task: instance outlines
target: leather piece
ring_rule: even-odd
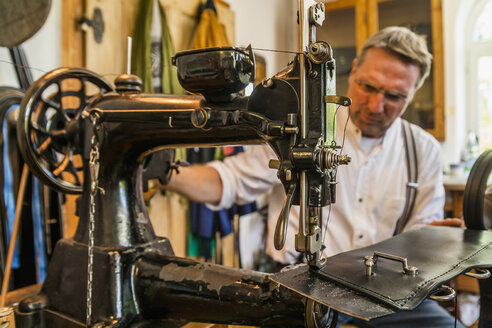
[[[370,297],[384,304],[389,305],[398,310],[412,310],[438,287],[453,278],[476,267],[492,267],[492,231],[472,230],[467,230],[451,227],[442,227],[426,226],[421,229],[407,232],[371,246],[339,254],[327,259],[326,266],[317,273],[321,276],[327,278]],[[401,263],[383,258],[379,258],[373,269],[374,274],[370,277],[366,275],[366,268],[364,262],[365,256],[372,255],[377,251],[407,258],[409,266],[416,266],[420,272],[415,276],[405,274]]]
[[[281,272],[270,275],[270,279],[306,297],[314,300],[337,311],[365,320],[369,320],[396,313],[397,311],[391,307],[359,293],[320,276],[315,270],[311,270],[306,264],[298,264],[300,265],[285,267]]]

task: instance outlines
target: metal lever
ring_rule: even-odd
[[[285,240],[287,231],[288,221],[292,200],[296,187],[296,183],[290,183],[289,190],[287,194],[286,200],[283,207],[278,219],[276,226],[274,238],[274,245],[277,250],[281,250],[285,244]]]
[[[372,256],[365,256],[365,260],[364,263],[366,267],[366,275],[370,277],[373,273],[372,271],[373,267],[377,262],[378,258],[385,258],[387,259],[401,262],[403,266],[404,273],[415,276],[418,272],[418,267],[409,266],[408,263],[407,258],[381,252],[375,251]]]
[[[429,299],[440,302],[453,300],[452,299],[456,297],[456,293],[454,289],[446,285],[441,285],[434,293],[434,294],[429,296]],[[447,290],[447,294],[441,295],[434,295],[441,292],[446,292]]]
[[[491,275],[490,271],[484,268],[475,268],[475,271],[477,272],[466,272],[465,275],[470,277],[475,278],[480,280],[489,278]]]
[[[347,107],[351,105],[352,101],[350,98],[343,96],[330,95],[326,95],[325,98],[325,103],[332,103],[343,106]]]
[[[176,160],[170,164],[169,171],[176,171],[176,174],[179,174],[179,167],[185,167],[190,166],[190,163],[184,160]]]

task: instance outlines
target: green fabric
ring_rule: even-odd
[[[203,238],[200,237],[195,235],[191,230],[188,231],[187,246],[187,256],[196,258],[200,258],[203,257]],[[216,251],[216,240],[214,236],[213,238],[209,240],[210,244],[212,259],[215,259],[217,256]]]
[[[187,245],[187,256],[190,257],[199,257],[203,255],[201,238],[194,235],[192,231],[188,228]]]
[[[138,11],[133,39],[132,54],[132,73],[140,77],[143,82],[143,91],[148,92],[153,92],[152,82],[151,62],[150,32],[152,20],[148,18],[152,16],[153,0],[142,0],[140,3],[140,7]]]
[[[215,160],[220,160],[220,161],[224,160],[225,157],[223,155],[222,148],[220,147],[216,147],[214,157]]]
[[[151,50],[151,38],[150,34],[152,22],[153,0],[141,0],[136,21],[132,51],[132,73],[138,76],[143,80],[143,92],[154,92],[152,79]],[[162,92],[166,94],[183,94],[183,90],[180,85],[177,76],[176,67],[172,65],[171,59],[174,54],[174,50],[171,37],[166,18],[162,5],[158,0],[158,4],[160,11],[162,33],[162,59],[161,63],[162,69]]]
[[[175,54],[171,36],[168,26],[166,17],[163,8],[160,4],[160,1],[158,1],[160,10],[161,17],[162,33],[162,87],[163,93],[168,94],[183,94],[183,90],[178,81],[177,76],[177,72],[176,68],[172,63],[172,58]]]

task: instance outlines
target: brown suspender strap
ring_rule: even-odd
[[[407,175],[408,179],[406,191],[406,198],[403,212],[400,218],[398,219],[394,234],[398,234],[402,232],[405,226],[409,220],[414,206],[418,185],[418,162],[416,146],[414,136],[409,122],[402,119],[402,131],[405,148],[407,171]]]

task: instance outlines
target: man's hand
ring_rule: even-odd
[[[428,225],[437,226],[447,226],[462,227],[464,223],[463,220],[462,220],[458,218],[446,218],[448,219],[440,220],[436,220],[429,223],[428,224]]]

